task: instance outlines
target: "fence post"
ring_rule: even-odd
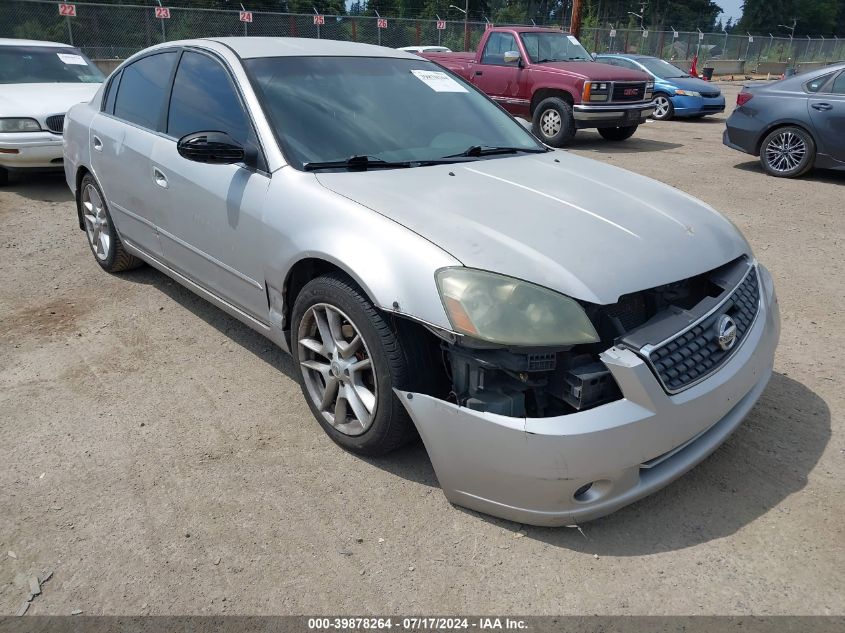
[[[357,42],[357,18],[352,18],[352,34],[351,32],[353,42]]]
[[[419,21],[417,21],[419,20],[415,21],[416,41],[417,46],[421,45],[421,29]]]

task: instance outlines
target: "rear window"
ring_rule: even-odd
[[[49,83],[100,83],[105,79],[103,74],[79,49],[67,47],[10,46],[0,46],[0,84]]]

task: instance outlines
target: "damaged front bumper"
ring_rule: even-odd
[[[424,394],[397,392],[420,433],[446,497],[455,504],[522,523],[549,526],[575,524],[604,516],[665,486],[702,461],[727,439],[755,404],[770,378],[780,328],[777,302],[770,274],[760,265],[760,307],[755,322],[739,348],[719,370],[701,382],[677,394],[668,395],[643,359],[631,350],[613,347],[600,355],[622,391],[622,399],[581,412],[549,418],[518,418],[471,410]]]

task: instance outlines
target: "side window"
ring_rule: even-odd
[[[825,85],[832,76],[832,73],[816,78],[806,83],[804,86],[807,91],[813,93],[819,92],[821,88]]]
[[[830,92],[836,94],[840,94],[845,95],[845,72],[841,72],[835,80],[831,88]]]
[[[158,129],[167,95],[169,82],[178,54],[172,51],[152,55],[143,58],[124,68],[114,104],[114,116],[152,130]]]
[[[181,58],[174,82],[169,111],[167,130],[168,135],[178,138],[190,133],[202,131],[219,131],[227,133],[235,140],[243,144],[250,140],[251,128],[245,111],[227,71],[219,62],[204,54],[186,51]]]
[[[496,32],[492,32],[489,37],[482,55],[482,63],[486,64],[505,65],[504,58],[504,53],[510,51],[518,51],[514,36],[510,33]],[[506,65],[517,65],[515,63]]]
[[[634,63],[627,59],[617,58],[617,65],[624,68],[636,70],[643,70]]]
[[[116,73],[109,83],[106,89],[106,93],[104,101],[103,111],[110,114],[113,113],[116,96],[122,73],[122,71]]]

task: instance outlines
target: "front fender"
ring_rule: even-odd
[[[267,263],[265,278],[270,291],[283,297],[284,282],[295,263],[307,258],[323,259],[346,271],[362,288],[376,305],[382,309],[397,312],[444,329],[452,329],[437,291],[434,272],[441,267],[463,265],[442,249],[414,232],[374,211],[323,187],[314,175],[286,167],[273,174],[263,213],[265,232],[262,238]]]

